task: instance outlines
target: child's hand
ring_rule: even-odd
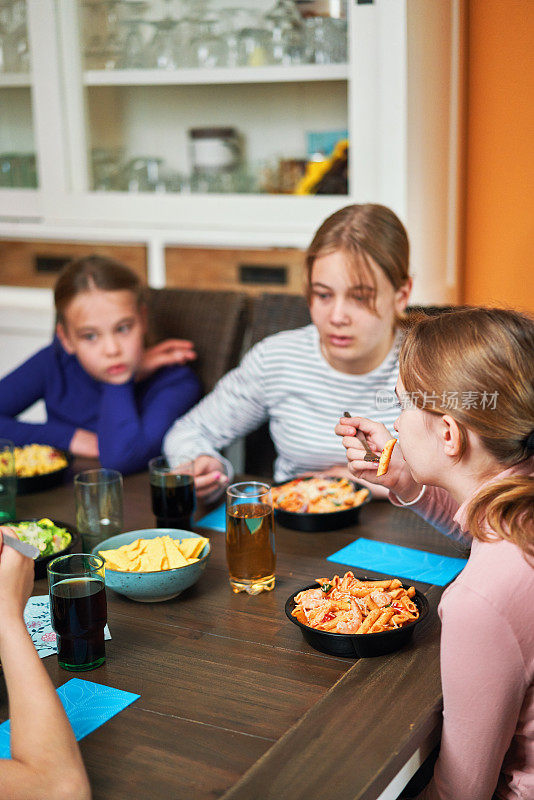
[[[31,558],[26,557],[9,547],[3,547],[3,533],[16,537],[16,533],[9,526],[0,526],[0,617],[3,621],[7,616],[22,617],[26,603],[33,589],[34,573],[34,564]]]
[[[228,482],[228,478],[224,466],[219,460],[214,457],[206,455],[201,455],[196,458],[194,464],[194,473],[195,491],[198,498],[213,500],[226,486]]]
[[[144,380],[154,372],[162,367],[172,365],[183,365],[197,358],[193,342],[188,340],[176,339],[167,339],[149,348],[144,351],[142,360],[135,374],[135,381]]]
[[[74,434],[69,445],[69,449],[72,454],[78,456],[90,458],[99,458],[98,438],[96,433],[83,429],[77,429]]]
[[[335,429],[336,434],[343,437],[343,444],[346,449],[347,460],[350,472],[356,477],[387,488],[406,501],[414,498],[422,487],[414,481],[398,446],[394,448],[388,470],[383,476],[377,478],[376,471],[379,464],[364,461],[365,449],[363,444],[356,435],[357,431],[363,432],[370,449],[379,456],[387,441],[393,437],[384,425],[365,418],[357,417],[346,418],[342,417]]]

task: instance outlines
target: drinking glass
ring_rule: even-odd
[[[231,67],[238,66],[238,34],[244,28],[255,28],[260,27],[261,15],[259,9],[253,9],[234,6],[222,8],[218,10],[218,14],[220,29],[220,36],[226,47],[226,66]]]
[[[214,19],[206,19],[197,21],[195,34],[189,43],[188,54],[188,64],[192,67],[197,67],[210,68],[228,65],[228,48],[225,39],[217,33],[218,20]]]
[[[71,671],[86,671],[101,666],[105,661],[105,645],[104,636],[107,619],[104,560],[99,556],[87,554],[72,554],[53,559],[47,566],[51,619],[52,627],[57,636],[57,647],[59,667]]]
[[[95,69],[117,69],[121,60],[123,44],[121,38],[119,19],[121,8],[121,0],[86,0],[83,4],[91,13],[88,23],[88,30],[94,32],[89,38],[84,49],[85,64],[86,68]]]
[[[269,52],[269,62],[275,64],[298,64],[303,62],[304,56],[303,20],[293,0],[277,0],[275,6],[265,14],[264,18],[272,37]]]
[[[271,41],[271,35],[269,30],[260,28],[245,28],[240,30],[237,36],[237,64],[240,66],[262,66],[269,63],[269,53]]]
[[[142,30],[142,27],[147,24],[144,20],[132,18],[122,21],[126,27],[126,31],[123,48],[122,56],[120,60],[120,67],[124,69],[139,69],[144,67],[145,63],[145,41]]]
[[[257,482],[240,482],[228,487],[226,493],[227,504],[226,513],[226,553],[229,572],[230,584],[234,593],[244,591],[251,595],[255,595],[263,591],[271,591],[275,585],[275,548],[272,493],[269,484]]]
[[[321,64],[344,63],[347,59],[347,23],[345,19],[336,19],[325,17],[313,17],[305,19],[306,59],[311,63]]]
[[[152,157],[136,157],[125,164],[121,174],[121,184],[127,191],[134,192],[146,192],[153,191],[160,179],[163,159]]]
[[[187,460],[175,468],[170,466],[165,456],[160,456],[149,460],[149,471],[153,513],[156,517],[158,528],[175,528],[185,530],[192,530],[192,517],[195,507],[194,470],[194,460]]]
[[[171,17],[167,17],[159,20],[147,20],[147,23],[152,25],[155,29],[154,35],[147,47],[146,52],[146,65],[150,68],[154,68],[174,70],[181,66],[179,50],[176,31],[179,21]]]
[[[0,524],[15,519],[16,477],[14,453],[14,446],[12,441],[5,439],[0,439]]]
[[[91,551],[93,547],[105,539],[123,531],[123,485],[121,473],[115,470],[107,469],[89,469],[77,474],[74,479],[77,530],[81,534],[84,550]]]

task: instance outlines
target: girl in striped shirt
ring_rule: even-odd
[[[245,355],[240,365],[221,379],[213,391],[171,428],[164,439],[164,452],[175,467],[192,456],[195,460],[195,486],[199,497],[213,499],[232,477],[232,466],[220,453],[223,448],[268,421],[277,456],[274,467],[275,481],[287,480],[305,472],[348,476],[343,450],[333,430],[339,415],[346,409],[360,416],[372,417],[390,427],[398,412],[394,391],[398,373],[399,325],[413,285],[409,272],[409,242],[404,226],[390,209],[377,204],[349,205],[330,216],[318,229],[306,253],[306,291],[312,324],[296,330],[280,332],[261,341]],[[376,496],[385,490],[373,487]]]

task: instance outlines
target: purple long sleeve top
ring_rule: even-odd
[[[200,382],[189,366],[171,366],[162,368],[143,381],[112,385],[95,380],[83,369],[76,356],[67,354],[56,337],[51,344],[38,352],[0,381],[0,436],[11,440],[18,446],[33,443],[41,443],[67,450],[76,429],[81,428],[97,433],[101,465],[127,474],[146,468],[149,459],[160,453],[163,436],[172,423],[194,405],[201,396]],[[39,399],[44,399],[47,415],[46,423],[33,423],[20,421],[15,417]]]

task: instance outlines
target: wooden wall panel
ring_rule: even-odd
[[[147,256],[146,247],[141,244],[105,244],[99,243],[0,240],[0,285],[30,287],[53,288],[57,276],[57,272],[37,272],[34,263],[35,256],[43,256],[73,259],[94,254],[110,257],[127,265],[133,270],[146,282],[147,278]]]
[[[304,251],[294,248],[242,249],[228,249],[181,247],[168,247],[166,251],[166,265],[167,287],[244,291],[254,295],[265,292],[279,292],[291,294],[302,294],[304,283]],[[287,267],[287,283],[245,283],[240,281],[240,265],[263,267]]]

